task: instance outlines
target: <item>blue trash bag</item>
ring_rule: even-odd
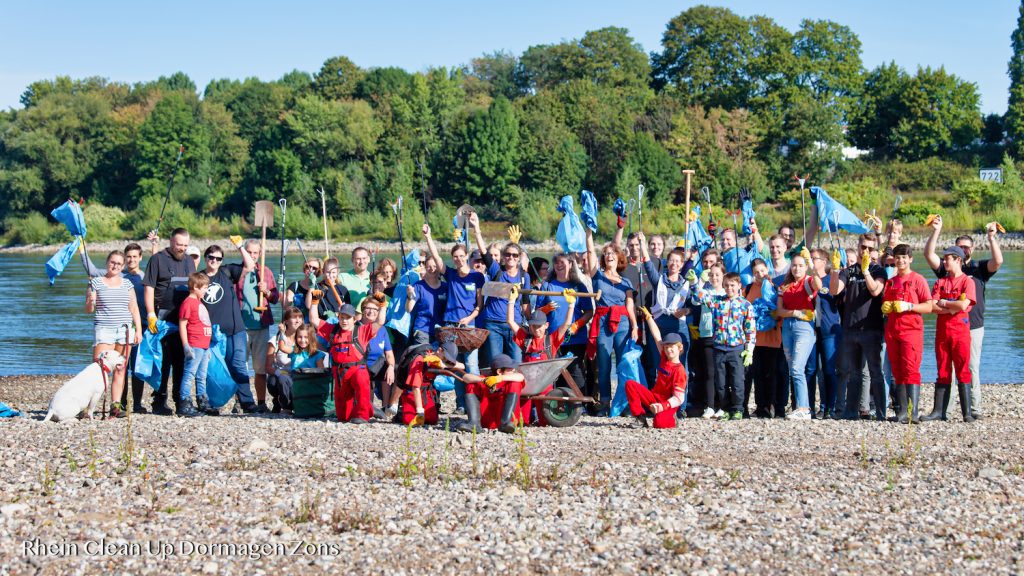
[[[773,329],[777,324],[777,320],[770,314],[777,309],[777,299],[778,295],[775,287],[770,280],[767,278],[762,281],[761,292],[761,296],[754,301],[752,305],[755,317],[757,331],[765,331]]]
[[[237,386],[228,369],[225,356],[227,339],[221,331],[219,326],[214,326],[211,341],[211,357],[209,361],[207,373],[207,394],[211,407],[220,408],[229,402],[236,392]]]
[[[617,386],[610,409],[609,415],[615,417],[628,410],[628,401],[625,391],[625,384],[627,380],[634,380],[647,387],[647,383],[641,363],[642,347],[633,340],[627,340],[623,356],[617,359],[616,371],[617,375]]]
[[[455,389],[455,380],[453,377],[445,375],[437,375],[433,382],[433,387],[440,393],[445,392],[449,392]]]
[[[156,335],[144,329],[142,340],[139,346],[134,371],[134,375],[146,382],[152,387],[154,391],[159,391],[161,384],[161,372],[162,352],[161,341],[163,337],[170,333],[178,332],[178,326],[158,319]]]
[[[18,417],[22,415],[20,412],[11,408],[4,403],[0,401],[0,418]]]
[[[580,217],[584,225],[593,232],[597,232],[598,228],[598,207],[596,199],[593,193],[587,190],[581,190],[581,210]]]
[[[566,195],[560,201],[558,207],[558,211],[564,214],[558,226],[556,236],[556,240],[565,252],[572,253],[582,253],[586,251],[586,238],[582,223],[574,210],[574,204],[572,196]]]

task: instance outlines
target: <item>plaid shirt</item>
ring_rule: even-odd
[[[731,299],[725,296],[714,295],[702,286],[698,285],[696,292],[697,299],[711,310],[713,321],[713,340],[715,345],[730,347],[744,346],[751,349],[755,346],[756,338],[756,321],[752,305],[745,299],[739,296]]]

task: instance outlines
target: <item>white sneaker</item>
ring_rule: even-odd
[[[717,420],[724,418],[727,414],[726,412],[720,409],[718,411],[714,413],[713,418]]]
[[[710,408],[706,408],[702,415],[703,420],[704,419],[711,419],[715,416],[715,412],[712,408],[708,407]]]
[[[785,419],[796,420],[811,420],[812,418],[809,410],[798,410],[788,414]]]

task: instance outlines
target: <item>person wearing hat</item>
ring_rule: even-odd
[[[911,246],[899,243],[892,251],[897,274],[886,281],[883,291],[882,313],[888,315],[885,327],[886,352],[892,368],[897,400],[899,406],[895,407],[898,420],[902,424],[919,422],[918,410],[921,379],[920,369],[923,353],[924,328],[922,314],[933,313],[933,303],[927,283],[921,275],[911,270],[912,256]]]
[[[433,381],[442,370],[462,372],[466,369],[458,360],[458,350],[454,342],[448,341],[442,343],[434,349],[427,348],[412,360],[408,369],[408,373],[401,399],[401,415],[402,423],[409,426],[434,425],[438,423],[438,413],[435,398],[437,392],[432,389]]]
[[[320,320],[317,298],[315,297],[310,309],[310,323],[317,330],[317,335],[328,343],[328,354],[331,360],[336,415],[339,421],[365,425],[374,415],[369,371],[367,367],[367,352],[374,335],[373,325],[369,323],[356,327],[356,309],[350,304],[343,304],[338,312],[336,325]]]
[[[676,413],[678,408],[684,402],[687,380],[686,368],[680,360],[685,346],[679,333],[671,332],[662,337],[656,321],[646,307],[641,307],[640,312],[649,327],[649,336],[654,339],[661,357],[654,386],[650,389],[634,380],[627,380],[625,384],[626,397],[631,411],[642,427],[648,427],[647,416],[653,416],[655,428],[676,428]]]
[[[198,246],[194,245],[190,245],[186,251],[186,256],[188,256],[192,261],[197,270],[198,270],[201,257],[201,252]]]
[[[491,360],[492,376],[484,377],[471,374],[462,375],[467,384],[466,403],[467,421],[459,423],[456,427],[457,431],[476,432],[482,429],[497,429],[504,433],[513,433],[518,423],[527,423],[519,402],[525,379],[524,375],[516,370],[518,363],[506,354],[498,354]]]
[[[952,377],[956,373],[960,406],[965,423],[974,421],[971,408],[971,378],[970,363],[971,337],[969,311],[976,302],[976,285],[972,278],[963,272],[962,267],[966,257],[964,252],[958,245],[945,249],[942,255],[942,261],[946,274],[937,280],[932,291],[937,317],[935,339],[935,354],[938,373],[935,384],[933,411],[921,419],[925,421],[944,419],[950,398]]]

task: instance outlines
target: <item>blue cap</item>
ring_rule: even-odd
[[[962,260],[966,260],[966,256],[962,248],[958,246],[952,246],[945,249],[942,255],[944,257],[948,255],[952,255],[957,257]]]
[[[514,369],[518,364],[509,356],[505,354],[499,354],[492,359],[491,363],[491,367],[496,370],[499,369]]]
[[[337,314],[340,316],[345,315],[352,317],[356,317],[356,311],[354,307],[350,304],[343,304],[339,310]]]
[[[675,344],[682,345],[682,340],[679,334],[675,333],[669,333],[663,337],[662,342],[663,345]]]
[[[448,362],[453,363],[457,362],[458,352],[456,344],[452,341],[447,341],[440,344],[438,351],[444,358]]]
[[[532,326],[535,325],[542,325],[548,322],[547,316],[543,312],[539,310],[535,310],[532,314],[529,319],[528,324]]]

